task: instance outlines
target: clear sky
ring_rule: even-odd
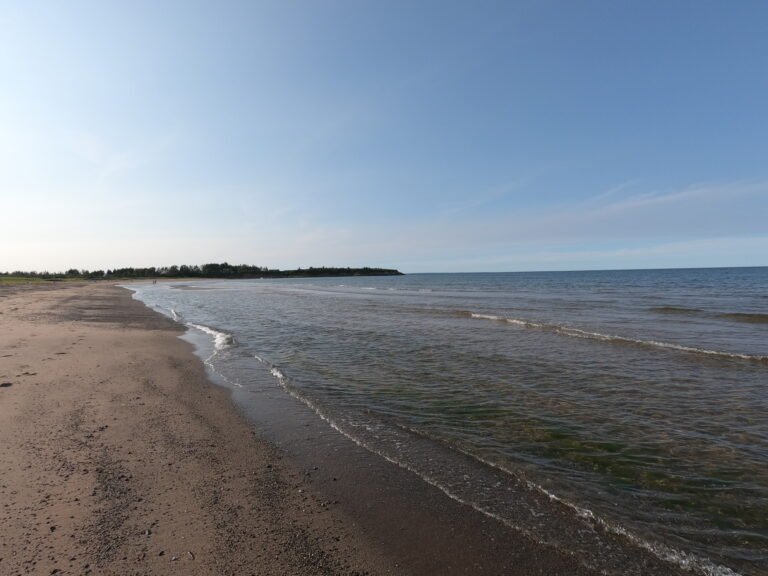
[[[0,270],[90,268],[224,261],[281,267],[320,265],[381,265],[412,272],[768,265],[768,3],[759,0],[458,2],[415,0],[271,2],[69,1],[0,0]]]

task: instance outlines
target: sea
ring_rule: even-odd
[[[452,497],[536,539],[580,554],[606,573],[622,573],[620,554],[602,554],[617,538],[697,575],[768,574],[768,268],[736,268],[521,273],[408,274],[404,276],[175,281],[129,285],[135,297],[187,327],[199,339],[207,366],[246,403],[259,403],[265,390],[277,391],[310,408],[319,422],[367,449],[374,458],[384,458],[412,472]],[[552,519],[552,506],[571,515],[568,528]]]

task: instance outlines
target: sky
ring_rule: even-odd
[[[257,1],[245,2],[151,1],[109,2],[0,0],[0,270],[90,269],[228,261],[280,268],[315,266],[387,266],[407,272],[553,270],[768,265],[768,3],[756,0],[572,1]]]

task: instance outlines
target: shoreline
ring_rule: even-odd
[[[127,289],[100,284],[0,289],[0,319],[6,329],[0,337],[0,381],[12,384],[0,389],[0,457],[10,464],[0,477],[0,495],[7,504],[0,511],[0,572],[12,574],[167,574],[183,569],[188,574],[506,574],[593,574],[567,552],[540,544],[452,499],[406,470],[366,452],[330,429],[323,432],[295,411],[281,432],[272,428],[276,414],[246,414],[233,399],[233,391],[213,383],[191,344],[179,338],[184,328],[132,298]],[[305,434],[329,434],[325,450],[302,449]],[[649,557],[647,567],[657,573],[680,573],[669,566],[667,572]]]
[[[386,560],[353,532],[347,520],[306,491],[301,475],[273,446],[255,436],[251,426],[233,410],[227,390],[211,384],[191,345],[178,338],[183,329],[131,298],[128,291],[114,286],[83,286],[38,290],[31,288],[0,291],[0,382],[11,384],[0,389],[0,459],[4,464],[0,479],[0,574],[251,574],[395,574]]]

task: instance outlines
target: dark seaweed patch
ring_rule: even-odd
[[[659,313],[668,314],[697,314],[703,312],[701,309],[673,306],[662,306],[658,307],[654,307],[650,308],[651,311]]]
[[[768,324],[768,314],[754,313],[726,313],[724,314],[720,314],[719,317],[730,320],[747,323],[762,324]]]

